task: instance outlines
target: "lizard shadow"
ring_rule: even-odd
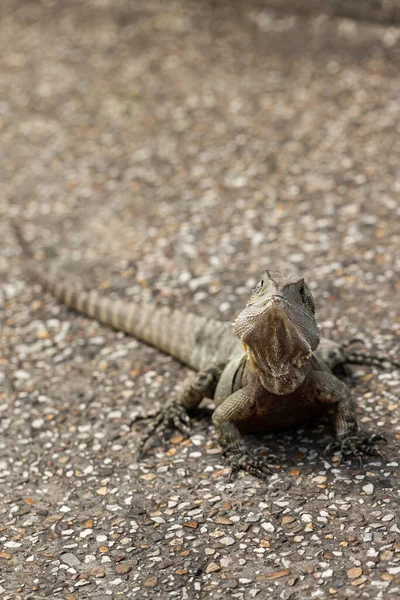
[[[389,461],[396,453],[390,451],[390,445],[382,445],[383,456],[363,455],[361,463],[354,457],[344,456],[340,462],[338,452],[331,450],[327,452],[327,447],[335,440],[333,422],[334,408],[327,408],[326,412],[313,421],[306,421],[278,431],[265,433],[245,433],[246,443],[251,451],[258,456],[268,458],[284,471],[295,467],[310,470],[311,467],[315,471],[328,467],[352,470],[357,469],[364,471],[373,469],[377,461]],[[351,368],[342,365],[334,370],[334,374],[351,389],[358,389],[360,382],[359,377],[354,375]],[[205,405],[196,410],[193,421],[206,419],[209,423],[212,412],[211,407]]]
[[[282,473],[289,473],[294,469],[307,474],[315,474],[320,471],[339,467],[343,471],[361,470],[360,472],[374,470],[377,460],[383,460],[375,456],[363,456],[362,465],[353,457],[345,456],[339,464],[337,453],[335,459],[333,451],[326,452],[327,446],[334,441],[333,410],[328,407],[326,411],[314,421],[306,421],[281,430],[265,433],[245,433],[246,444],[252,454],[265,459],[272,467]],[[204,437],[208,447],[216,445],[216,439],[213,427],[211,423],[214,406],[212,401],[205,399],[202,404],[190,413],[191,421],[190,437],[200,435]],[[360,385],[359,378],[353,375],[348,368],[335,369],[335,374],[351,388],[356,388]],[[173,430],[168,430],[171,435],[167,435],[162,444],[166,451],[169,447],[168,438],[173,435]],[[384,460],[390,460],[390,447],[383,447]],[[159,439],[154,445],[161,444]],[[221,463],[221,458],[216,458]]]
[[[281,468],[289,468],[297,465],[299,461],[306,462],[309,455],[315,463],[316,456],[325,459],[324,452],[327,445],[332,439],[333,429],[329,420],[329,412],[312,422],[307,422],[289,427],[283,430],[265,433],[245,433],[246,444],[253,453],[259,456],[272,457]],[[210,406],[201,406],[191,416],[193,429],[210,438],[210,422],[213,411]],[[211,434],[214,439],[214,434]]]

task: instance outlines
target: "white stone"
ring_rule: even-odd
[[[17,548],[21,547],[22,544],[18,542],[10,541],[4,543],[4,547],[9,548]]]
[[[225,537],[224,537],[219,540],[223,545],[230,546],[234,544],[235,542],[234,538],[227,536]]]
[[[274,525],[270,522],[263,522],[265,523],[261,523],[261,527],[266,531],[271,533],[276,530],[275,529]]]
[[[305,513],[301,515],[301,521],[305,523],[312,523],[312,516],[309,514]]]
[[[150,519],[159,524],[163,524],[166,523],[165,519],[159,516],[150,517],[152,518]]]
[[[383,522],[387,522],[393,520],[394,516],[395,515],[390,513],[381,518]]]
[[[93,530],[89,528],[82,531],[81,530],[80,536],[81,538],[85,538],[90,536],[93,532]]]
[[[16,370],[14,374],[16,378],[21,379],[29,379],[30,376],[29,373],[26,372],[22,370]]]
[[[332,569],[328,569],[321,573],[321,577],[323,578],[327,578],[332,577],[333,573],[333,571]]]

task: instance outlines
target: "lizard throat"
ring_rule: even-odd
[[[280,299],[277,304],[265,309],[253,306],[246,307],[238,316],[235,322],[235,331],[244,346],[249,365],[252,371],[256,373],[260,381],[265,389],[275,394],[282,395],[293,392],[305,380],[313,350],[318,346],[319,340],[318,328],[313,317],[301,306],[284,305]]]
[[[279,369],[274,372],[266,368],[259,365],[254,355],[251,351],[249,347],[244,344],[244,347],[250,369],[256,374],[262,385],[268,391],[279,396],[287,395],[295,391],[303,382],[309,369],[309,363],[307,359],[301,366],[295,366],[288,363],[281,364]]]

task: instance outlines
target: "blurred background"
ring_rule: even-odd
[[[306,273],[321,301],[340,296],[343,306],[329,306],[329,319],[359,311],[353,300],[361,295],[366,311],[379,314],[379,325],[391,327],[396,307],[393,294],[399,287],[399,153],[400,41],[397,27],[372,25],[367,18],[383,22],[398,19],[397,2],[321,2],[317,14],[305,16],[305,9],[315,10],[316,2],[193,2],[189,0],[128,2],[27,0],[1,3],[0,137],[3,228],[8,213],[30,223],[32,237],[39,235],[48,246],[64,245],[66,260],[106,258],[120,271],[119,258],[135,264],[134,295],[137,282],[148,281],[152,288],[174,295],[179,287],[202,305],[201,288],[213,292],[226,289],[216,309],[228,313],[235,284],[251,284],[266,267]],[[326,17],[321,11],[325,6],[327,12],[362,16],[366,21]],[[269,9],[278,5],[287,9],[301,7],[302,15]]]

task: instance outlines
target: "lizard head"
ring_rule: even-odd
[[[236,334],[244,345],[251,368],[257,373],[264,388],[275,394],[282,395],[291,393],[302,383],[307,373],[310,359],[319,342],[319,331],[314,317],[315,307],[311,292],[303,279],[295,276],[285,276],[276,272],[266,271],[265,275],[253,291],[245,307],[238,316],[234,324]]]

